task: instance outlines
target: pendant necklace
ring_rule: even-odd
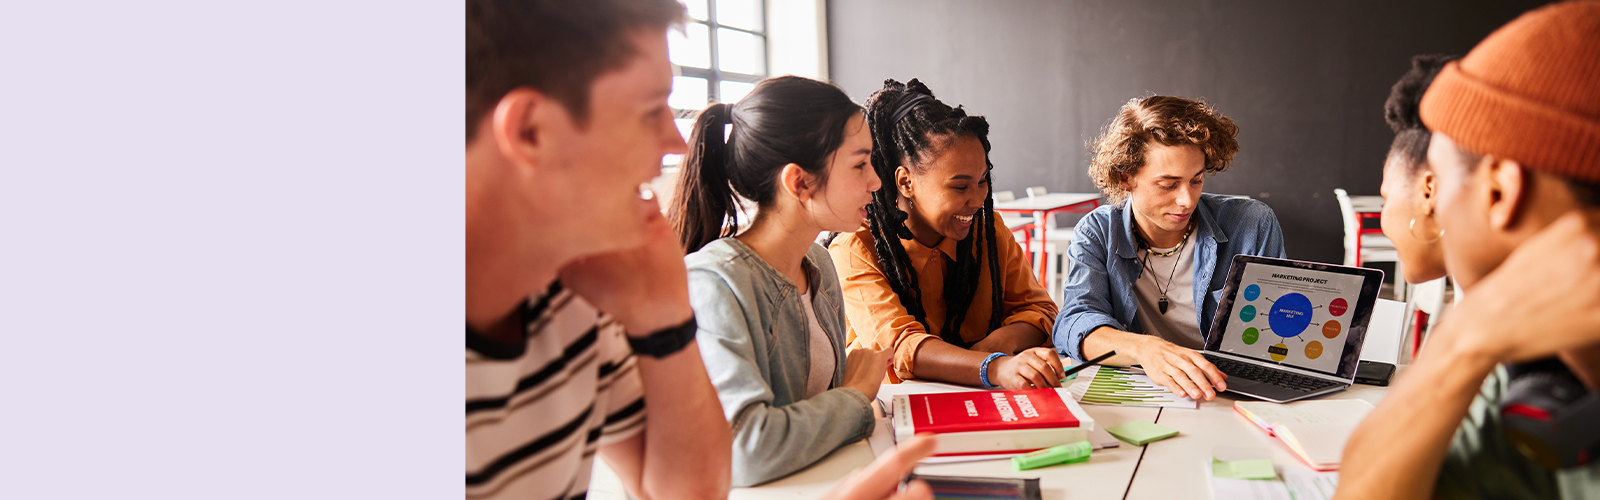
[[[1140,234],[1141,243],[1145,243],[1147,255],[1143,263],[1145,269],[1152,273],[1155,272],[1150,264],[1150,259],[1156,256],[1169,257],[1182,250],[1193,230],[1193,224],[1191,223],[1185,233],[1183,239],[1178,246],[1167,252],[1157,252],[1149,242]],[[1157,275],[1153,277],[1159,293],[1158,307],[1159,313],[1164,315],[1169,307],[1169,301],[1167,293],[1171,286],[1180,258],[1174,260],[1173,268],[1170,272],[1166,287],[1162,286]]]

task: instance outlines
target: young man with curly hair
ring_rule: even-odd
[[[1078,361],[1116,350],[1112,363],[1141,365],[1153,381],[1181,395],[1209,400],[1226,388],[1226,376],[1200,355],[1232,257],[1241,254],[1284,258],[1281,230],[1272,210],[1257,200],[1202,193],[1205,176],[1226,171],[1237,151],[1237,125],[1204,102],[1186,98],[1157,95],[1130,100],[1108,124],[1103,134],[1089,147],[1094,156],[1088,174],[1113,203],[1094,210],[1078,223],[1069,252],[1071,260],[1060,309],[1052,332],[1055,347]]]

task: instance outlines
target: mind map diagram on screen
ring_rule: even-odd
[[[1242,288],[1235,298],[1222,346],[1225,351],[1276,361],[1322,372],[1336,372],[1343,350],[1350,320],[1363,283],[1362,276],[1251,264],[1244,271],[1239,284]]]

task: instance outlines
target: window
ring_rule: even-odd
[[[682,32],[669,32],[669,49],[671,61],[679,67],[679,75],[674,78],[669,104],[674,110],[678,127],[687,141],[695,114],[711,102],[734,103],[744,96],[768,73],[766,23],[763,0],[682,0],[687,8],[688,19]],[[682,160],[675,155],[668,155],[663,164],[675,165]]]

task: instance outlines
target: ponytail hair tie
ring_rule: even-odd
[[[725,103],[717,103],[706,108],[702,113],[707,116],[706,126],[711,129],[706,132],[716,131],[711,136],[717,144],[726,144],[726,140],[728,136],[727,127],[731,126],[733,121],[732,116],[733,109],[732,105]]]

